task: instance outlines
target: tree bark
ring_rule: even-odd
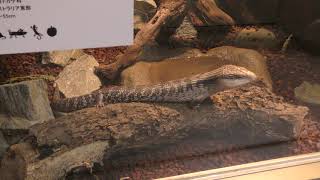
[[[137,62],[137,58],[141,52],[144,45],[153,40],[157,37],[159,33],[161,28],[173,18],[179,15],[180,16],[186,13],[188,6],[187,0],[178,0],[174,1],[168,0],[163,0],[161,1],[157,1],[157,3],[161,3],[156,13],[152,19],[137,33],[134,40],[133,45],[129,46],[127,50],[122,54],[118,56],[116,62],[108,65],[104,67],[100,67],[96,68],[96,74],[103,79],[114,80],[118,76],[122,69],[133,64]]]
[[[281,98],[275,95],[260,83],[241,88],[223,92],[213,95],[211,103],[202,103],[200,107],[191,109],[183,104],[156,104],[134,103],[112,104],[100,109],[92,108],[74,112],[51,121],[33,126],[29,132],[33,139],[11,147],[2,161],[0,175],[9,179],[14,175],[20,179],[58,179],[65,176],[72,168],[85,165],[91,167],[92,163],[107,162],[114,154],[142,149],[152,149],[169,144],[176,144],[184,140],[204,135],[233,144],[238,147],[245,147],[283,141],[293,140],[299,136],[302,123],[308,112],[308,108],[285,103]],[[181,151],[174,152],[173,157],[188,156]]]
[[[156,2],[158,9],[154,16],[136,35],[133,43],[124,53],[119,55],[114,63],[104,66],[97,67],[95,72],[101,79],[106,80],[112,81],[117,78],[121,71],[125,68],[137,62],[140,54],[144,46],[148,43],[159,37],[159,33],[162,29],[165,33],[164,27],[174,22],[177,29],[183,21],[184,17],[189,13],[192,17],[193,13],[204,22],[221,24],[226,25],[230,25],[234,24],[234,20],[227,14],[219,8],[217,6],[214,1],[210,0],[199,0],[195,1],[181,0],[156,0]],[[169,37],[161,36],[161,38],[169,38]],[[160,40],[165,42],[167,41],[162,39]],[[168,33],[169,36],[172,34]]]
[[[193,2],[191,10],[191,14],[195,16],[196,19],[200,19],[202,21],[202,25],[214,25],[212,24],[219,25],[233,25],[236,23],[235,22],[232,17],[231,17],[217,6],[214,0],[198,0]]]

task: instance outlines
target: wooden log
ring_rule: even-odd
[[[178,0],[174,1],[162,1],[156,13],[152,19],[137,33],[134,40],[133,45],[129,46],[124,53],[116,57],[117,61],[114,63],[96,68],[96,73],[100,78],[110,80],[114,80],[124,68],[133,64],[137,62],[137,58],[142,50],[143,46],[149,42],[154,40],[158,35],[162,27],[172,18],[185,14],[188,5],[186,0]]]
[[[195,0],[197,1],[193,1],[190,12],[190,14],[193,20],[194,24],[198,26],[213,25],[233,25],[236,23],[235,22],[231,16],[230,16],[222,10],[217,6],[214,0]],[[203,22],[201,23],[195,23],[199,21]]]
[[[196,136],[205,132],[217,139],[229,141],[243,147],[268,143],[292,140],[299,136],[302,123],[308,112],[308,108],[285,103],[282,99],[271,92],[260,83],[219,93],[212,97],[213,103],[202,103],[200,107],[191,109],[183,104],[156,104],[134,103],[110,104],[100,109],[92,108],[71,113],[54,120],[33,126],[30,131],[33,141],[12,146],[3,159],[0,171],[3,177],[11,177],[13,172],[21,179],[58,179],[64,177],[73,167],[84,165],[91,166],[96,162],[101,162],[102,157],[107,161],[113,154],[142,148],[151,149],[158,146],[177,143],[184,139]]]
[[[31,144],[25,143],[18,144],[12,146],[7,154],[2,161],[2,166],[6,167],[0,170],[1,175],[1,179],[13,179],[17,180],[22,179],[26,180],[43,179],[58,179],[66,176],[67,172],[73,168],[78,167],[84,165],[89,167],[87,168],[91,168],[91,164],[86,164],[86,162],[95,162],[97,163],[102,162],[104,150],[108,148],[108,144],[105,140],[104,142],[97,142],[72,149],[63,153],[57,153],[49,158],[45,160],[38,160],[39,155],[38,151],[31,146]],[[14,164],[16,163],[22,163],[20,164]]]
[[[164,33],[165,32],[164,27],[172,22],[176,22],[178,23],[176,28],[179,27],[187,13],[191,16],[196,16],[200,19],[206,17],[201,21],[219,22],[217,23],[225,25],[230,25],[234,24],[234,20],[227,14],[217,7],[214,1],[204,0],[191,1],[183,0],[178,0],[174,1],[170,0],[156,0],[156,2],[158,9],[156,13],[152,19],[137,33],[134,40],[133,45],[129,46],[124,53],[116,57],[116,62],[108,65],[97,67],[94,72],[103,80],[107,80],[112,81],[116,79],[121,71],[125,68],[137,62],[143,47],[149,42],[161,37],[159,37],[159,33],[162,29]],[[191,10],[189,13],[189,8]]]

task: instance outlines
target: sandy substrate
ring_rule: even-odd
[[[131,176],[134,179],[146,179],[169,176],[227,166],[287,156],[312,152],[318,152],[320,149],[320,106],[313,106],[306,104],[310,107],[311,111],[303,127],[301,138],[297,141],[285,143],[239,150],[232,150],[219,153],[207,154],[191,157],[187,157],[184,159],[175,159],[168,161],[156,162],[156,157],[151,153],[145,153],[146,160],[129,163],[132,165],[122,166],[107,165],[109,172],[107,176],[110,178]],[[260,51],[267,59],[268,65],[274,84],[274,92],[279,95],[284,97],[286,101],[296,104],[303,104],[294,98],[294,88],[300,85],[303,81],[307,81],[315,83],[320,83],[320,57],[313,57],[301,51],[290,51],[285,54],[269,51]],[[41,65],[36,59],[34,54],[22,54],[18,55],[11,55],[0,61],[0,83],[10,78],[31,75],[48,75],[57,76],[62,69],[61,67],[50,65]],[[114,62],[115,56],[124,51],[126,47],[117,47],[113,48],[87,49],[85,52],[94,56],[102,64],[108,64]],[[196,143],[190,142],[178,145],[172,148],[184,151],[188,150],[193,151],[202,146],[210,147],[211,144],[217,146],[225,144],[222,142],[206,140],[205,141]],[[52,96],[52,82],[48,82],[50,100]]]

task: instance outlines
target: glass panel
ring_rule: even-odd
[[[1,159],[0,174],[9,179],[16,177],[46,179],[50,177],[76,179],[80,177],[98,177],[102,179],[147,179],[160,178],[213,169],[315,152],[320,150],[320,59],[319,55],[320,43],[320,3],[316,1],[290,0],[245,0],[235,1],[219,0],[177,1],[155,0],[135,0],[134,22],[134,44],[129,46],[1,55],[0,60],[0,155]],[[0,45],[6,39],[0,35]]]

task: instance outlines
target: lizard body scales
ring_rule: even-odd
[[[111,103],[132,102],[175,102],[179,103],[188,102],[200,102],[202,101],[211,95],[217,92],[246,84],[256,79],[256,75],[244,68],[232,65],[226,65],[215,70],[186,78],[175,80],[155,85],[132,88],[119,87],[115,88],[103,89],[98,90],[86,95],[64,99],[51,103],[53,110],[63,112],[69,112],[99,105]]]

